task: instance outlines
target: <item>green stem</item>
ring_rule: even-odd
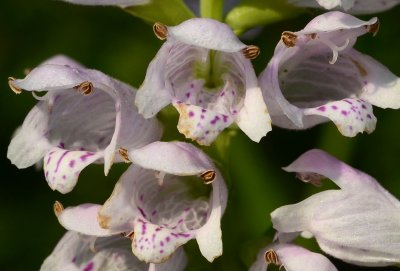
[[[211,18],[220,21],[222,21],[223,17],[223,11],[224,1],[222,0],[200,0],[200,16],[204,18]]]

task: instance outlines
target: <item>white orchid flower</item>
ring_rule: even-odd
[[[121,162],[120,156],[115,156],[120,148],[125,149],[138,148],[157,140],[161,137],[161,127],[155,119],[144,120],[134,107],[135,89],[98,71],[87,69],[69,58],[62,56],[57,56],[46,61],[33,70],[23,79],[10,78],[9,85],[17,94],[24,90],[34,92],[48,92],[41,97],[34,95],[39,101],[28,114],[23,124],[16,132],[8,148],[7,157],[19,168],[25,168],[43,161],[45,176],[47,181],[52,189],[64,193],[70,192],[75,186],[82,169],[92,163],[104,163],[104,171],[106,175],[114,161]]]

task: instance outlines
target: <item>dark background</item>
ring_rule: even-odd
[[[43,260],[52,250],[64,232],[53,214],[52,206],[55,200],[59,200],[66,206],[89,202],[103,203],[110,193],[115,182],[126,167],[125,165],[114,165],[109,176],[104,178],[101,166],[92,165],[83,171],[76,188],[66,195],[51,191],[44,179],[43,172],[31,168],[19,170],[6,159],[7,147],[14,130],[22,123],[25,116],[36,102],[29,92],[17,96],[7,86],[7,77],[24,78],[23,69],[34,67],[47,58],[60,53],[68,55],[90,68],[94,68],[137,87],[143,80],[147,66],[162,43],[153,36],[151,26],[117,8],[73,6],[59,1],[43,0],[1,0],[0,5],[0,116],[1,120],[0,151],[0,271],[38,270]],[[192,242],[186,247],[193,259],[188,270],[243,270],[255,257],[256,248],[265,245],[272,233],[270,229],[269,212],[282,205],[297,202],[322,188],[314,188],[297,181],[294,176],[281,170],[303,152],[316,147],[323,149],[352,165],[374,176],[386,188],[400,199],[400,124],[400,111],[375,108],[374,112],[378,119],[376,131],[370,135],[359,135],[355,138],[344,138],[330,122],[307,131],[287,131],[275,127],[260,144],[253,143],[240,133],[233,140],[230,152],[230,195],[229,204],[223,222],[224,246],[224,256],[211,265],[199,257],[196,245]],[[381,22],[381,29],[376,37],[366,35],[360,38],[356,46],[360,51],[370,54],[389,68],[394,73],[400,76],[400,27],[397,22],[400,11],[399,7],[378,15]],[[257,38],[250,42],[262,48],[262,53],[254,62],[257,73],[264,69],[282,32],[286,30],[301,30],[308,21],[318,14],[310,12],[293,20],[277,23],[264,28]],[[341,270],[362,270],[338,261],[334,264]],[[323,188],[334,187],[328,183]],[[361,17],[366,19],[373,15]]]

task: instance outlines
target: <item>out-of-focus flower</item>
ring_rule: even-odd
[[[318,193],[299,203],[278,208],[271,215],[274,228],[284,234],[305,232],[309,235],[314,236],[323,251],[346,262],[364,266],[383,266],[400,264],[400,202],[387,191],[379,185],[377,181],[370,176],[349,166],[320,150],[311,150],[301,156],[284,170],[291,172],[297,172],[302,179],[316,178],[316,176],[329,178],[339,186],[341,190],[329,190]]]
[[[92,204],[86,204],[57,211],[59,221],[67,229],[95,236],[107,236],[125,232],[133,232],[132,241],[132,251],[141,260],[146,262],[159,263],[167,260],[177,248],[192,239],[196,239],[201,252],[210,262],[222,254],[222,246],[220,221],[226,205],[227,193],[223,178],[207,156],[190,144],[179,142],[168,143],[162,142],[154,142],[140,149],[129,151],[129,158],[133,163],[123,175],[116,185],[112,194],[103,206]],[[213,183],[211,187],[205,184]]]
[[[211,144],[221,131],[235,122],[252,140],[257,142],[271,130],[270,118],[250,60],[258,55],[259,49],[254,46],[247,46],[240,42],[228,26],[215,20],[202,18],[194,18],[186,21],[177,26],[169,27],[156,23],[153,30],[160,39],[167,39],[148,68],[145,80],[138,92],[136,102],[140,112],[146,118],[152,117],[164,107],[171,103],[179,112],[180,116],[178,126],[178,130],[188,138],[195,140],[200,144],[207,145]]]
[[[250,271],[265,271],[268,269],[268,265],[271,264],[276,265],[282,267],[287,271],[337,271],[336,267],[330,262],[328,258],[321,254],[312,252],[306,249],[296,245],[292,244],[281,244],[275,243],[268,246],[260,251],[257,257],[256,262],[251,266]]]
[[[125,7],[139,5],[143,5],[148,3],[152,0],[63,0],[63,1],[75,4],[88,5],[93,5],[112,6],[116,6]]]
[[[39,97],[33,94],[39,101],[28,114],[23,124],[16,132],[9,146],[7,156],[18,168],[25,168],[39,162],[43,159],[45,176],[47,181],[52,189],[65,193],[70,192],[75,185],[81,170],[93,162],[104,163],[104,171],[106,175],[114,161],[121,162],[120,156],[114,157],[119,148],[129,149],[143,146],[160,138],[162,129],[156,120],[144,120],[133,104],[135,96],[135,90],[127,85],[108,76],[98,71],[87,69],[70,59],[63,56],[57,56],[43,63],[33,70],[23,79],[10,78],[9,85],[17,94],[23,90],[35,92],[48,91],[45,95]]]
[[[172,256],[170,260],[161,264],[147,264],[138,260],[131,252],[129,239],[122,236],[103,237],[99,238],[83,235],[72,231],[68,231],[59,242],[54,250],[46,259],[42,265],[40,271],[94,271],[107,270],[130,271],[182,271],[186,265],[187,260],[183,249],[178,249],[176,253]]]
[[[260,76],[260,84],[274,124],[281,127],[293,129],[305,129],[326,121],[332,120],[343,135],[351,137],[362,131],[370,133],[375,129],[376,119],[372,111],[372,104],[384,108],[392,108],[396,109],[400,107],[400,80],[385,67],[370,57],[362,54],[352,48],[358,36],[370,32],[376,35],[379,25],[377,18],[366,21],[362,21],[350,15],[339,12],[329,12],[315,18],[302,30],[298,32],[283,32],[281,40],[276,47],[274,55],[266,69]]]
[[[369,14],[381,12],[392,8],[400,3],[400,0],[386,0],[382,1],[372,0],[289,0],[288,2],[297,6],[304,7],[320,8],[331,9],[340,9],[352,14]]]

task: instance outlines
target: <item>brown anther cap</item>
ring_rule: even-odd
[[[284,43],[286,47],[290,48],[295,46],[297,42],[297,35],[295,33],[288,31],[284,31],[281,36],[281,39],[283,43]]]
[[[8,77],[8,84],[11,89],[14,93],[19,94],[23,91],[22,90],[14,85],[13,82],[16,79],[13,77]]]
[[[127,149],[123,148],[119,148],[118,151],[120,155],[124,161],[124,162],[129,163],[131,162],[129,158],[128,151]]]
[[[203,179],[204,184],[211,184],[214,180],[216,176],[216,172],[213,170],[208,170],[204,172],[199,176]]]
[[[248,45],[246,48],[242,49],[242,52],[247,59],[255,59],[260,53],[260,48],[254,45]]]
[[[367,26],[367,28],[368,32],[372,34],[374,36],[376,36],[380,28],[380,22],[377,18],[377,22],[371,25]]]
[[[167,26],[158,22],[156,22],[153,26],[153,30],[157,38],[159,38],[161,40],[165,40],[167,37],[168,31]]]
[[[93,84],[91,82],[87,81],[85,81],[78,85],[73,88],[77,90],[77,91],[85,96],[90,95],[93,91]]]
[[[57,217],[63,212],[64,208],[62,204],[58,201],[55,201],[54,205],[53,206],[53,210],[55,214]]]

